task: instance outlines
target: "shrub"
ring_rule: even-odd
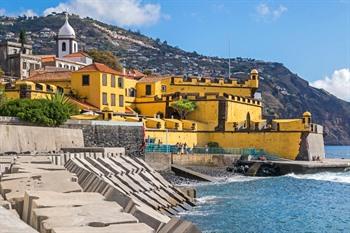
[[[218,148],[219,146],[220,145],[216,142],[208,142],[207,146],[208,144],[208,147],[213,148]]]
[[[58,126],[62,124],[70,118],[70,116],[76,114],[78,110],[74,106],[69,103],[67,98],[58,94],[57,94],[52,97],[47,99],[20,99],[12,100],[8,101],[1,106],[0,107],[0,115],[7,116],[17,117],[25,121],[31,122],[35,124],[46,126]]]
[[[172,104],[171,107],[175,109],[179,115],[181,119],[185,119],[188,113],[189,113],[195,110],[197,106],[195,102],[185,99],[181,99]]]

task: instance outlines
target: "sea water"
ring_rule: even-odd
[[[317,233],[324,232],[330,233],[343,232],[350,232],[350,172],[343,172],[335,173],[325,172],[316,174],[304,175],[289,174],[285,176],[268,178],[244,177],[235,177],[228,180],[211,184],[200,184],[196,186],[198,198],[197,206],[188,212],[181,214],[182,218],[192,221],[205,233],[240,233],[255,232],[259,233],[302,232],[313,232]],[[327,157],[350,158],[350,146],[327,146],[326,151]]]

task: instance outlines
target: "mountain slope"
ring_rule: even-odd
[[[287,118],[299,117],[306,110],[312,112],[314,121],[325,126],[325,140],[327,144],[350,144],[350,103],[341,100],[323,90],[313,88],[304,80],[279,63],[261,61],[250,59],[235,58],[231,60],[233,73],[238,75],[242,72],[248,73],[252,68],[257,68],[261,76],[261,85],[260,90],[263,94],[264,110],[265,115]],[[89,18],[82,19],[77,16],[70,16],[70,22],[76,31],[80,47],[87,50],[93,48],[104,50],[110,50],[118,56],[126,67],[131,67],[142,70],[149,69],[160,74],[185,74],[219,76],[227,76],[228,61],[225,59],[200,55],[195,52],[187,52],[159,40],[147,37],[139,33],[126,30],[118,27],[105,24]],[[20,30],[25,29],[28,33],[28,39],[33,42],[34,51],[39,54],[55,54],[55,34],[64,21],[64,16],[61,14],[44,17],[37,17],[29,19],[23,17],[15,18],[0,18],[0,39],[16,39]]]

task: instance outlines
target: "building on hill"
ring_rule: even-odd
[[[4,71],[9,80],[14,79],[25,79],[29,78],[32,72],[47,66],[53,66],[61,68],[64,68],[75,71],[87,65],[92,64],[93,61],[91,57],[87,54],[78,50],[78,43],[76,40],[75,32],[69,23],[68,18],[68,14],[63,25],[59,30],[56,40],[56,55],[32,55],[32,45],[26,44],[22,45],[21,43],[6,41],[0,43],[0,66]]]

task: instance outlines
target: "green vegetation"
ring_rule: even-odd
[[[120,71],[122,70],[122,66],[119,61],[119,59],[115,56],[114,56],[112,52],[108,51],[103,51],[95,49],[93,49],[86,52],[93,58],[93,60],[96,62],[102,63],[112,68]]]
[[[176,110],[179,115],[181,119],[185,119],[188,114],[189,113],[195,110],[197,106],[195,102],[186,99],[184,100],[179,100],[172,104],[171,106]]]
[[[50,98],[44,99],[19,99],[6,101],[5,103],[0,106],[0,115],[5,116],[19,117],[22,120],[30,122],[36,124],[46,126],[58,126],[62,124],[68,120],[70,116],[78,113],[78,109],[67,100],[69,99],[58,93]]]
[[[0,107],[5,103],[6,99],[5,93],[5,89],[1,87],[0,88]]]
[[[0,77],[1,79],[4,74],[5,74],[3,70],[0,68]]]
[[[220,145],[216,142],[208,142],[207,146],[208,144],[208,147],[213,148],[218,148],[219,146]]]

